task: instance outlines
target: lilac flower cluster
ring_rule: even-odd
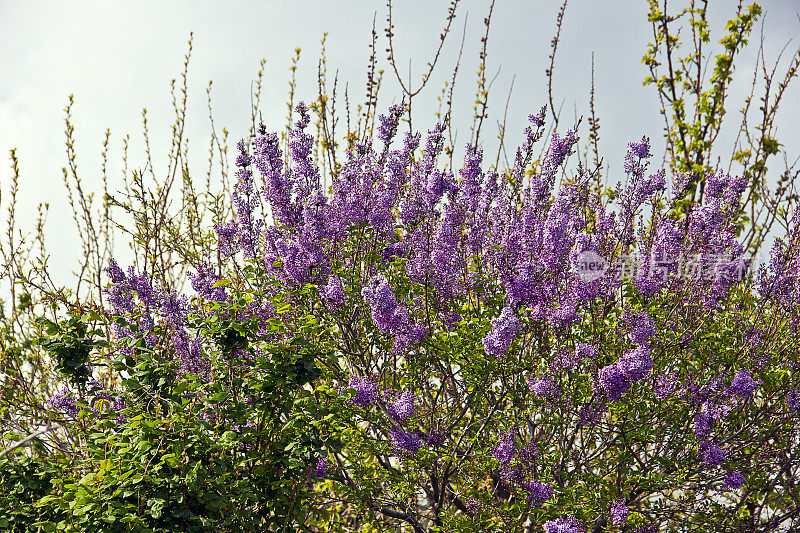
[[[167,335],[166,340],[173,349],[173,356],[179,361],[182,372],[204,376],[209,368],[209,362],[202,349],[198,338],[190,336],[186,329],[189,304],[185,296],[179,296],[176,292],[154,287],[149,277],[143,274],[138,276],[131,266],[126,274],[112,257],[106,270],[111,281],[110,286],[105,290],[113,315],[125,317],[132,322],[132,327],[116,325],[112,326],[116,339],[143,337],[147,347],[154,347],[161,340],[152,332],[155,325],[154,315],[161,319]],[[216,291],[208,284],[213,274],[200,268],[199,274],[194,277],[195,289],[209,297],[220,298],[225,294]],[[123,346],[123,352],[131,349]]]
[[[522,482],[522,486],[527,490],[529,494],[527,498],[528,503],[529,503],[535,507],[539,507],[545,502],[551,499],[555,490],[552,485],[535,481]]]
[[[498,358],[502,357],[511,344],[521,328],[520,322],[510,307],[505,307],[498,318],[492,319],[491,323],[492,329],[483,339],[483,344],[486,352],[493,355]]]
[[[630,512],[625,499],[621,498],[616,500],[611,506],[609,511],[614,525],[621,525],[625,523]]]
[[[328,283],[323,290],[323,296],[328,304],[333,308],[336,309],[343,307],[346,299],[342,284],[342,279],[334,275],[329,277]]]
[[[61,391],[48,399],[48,406],[55,411],[60,411],[72,417],[77,417],[80,410],[78,406],[76,405],[77,399],[69,395],[70,391],[64,386]]]
[[[476,499],[471,497],[465,501],[465,506],[468,512],[474,515],[478,513],[482,507],[480,502]]]
[[[699,447],[699,452],[702,454],[703,460],[708,466],[717,466],[723,464],[727,459],[728,455],[727,451],[716,444],[712,442],[702,441]]]
[[[531,376],[528,377],[528,386],[537,398],[543,399],[554,400],[558,398],[559,394],[559,389],[558,385],[551,376],[546,375],[539,378],[535,378]]]
[[[330,467],[330,461],[325,457],[320,457],[317,461],[313,469],[308,473],[309,477],[320,478],[325,478],[328,474]]]
[[[736,471],[732,471],[727,473],[724,479],[724,484],[725,490],[731,491],[740,488],[744,484],[745,480],[744,475]]]
[[[514,429],[512,428],[507,431],[501,438],[497,444],[492,450],[494,458],[502,464],[508,464],[513,458],[515,454],[514,433]]]
[[[639,345],[647,344],[656,332],[656,328],[655,323],[652,318],[648,315],[646,311],[639,311],[634,313],[627,313],[623,316],[623,320],[627,326],[630,337],[633,342]]]
[[[410,430],[395,426],[390,429],[391,444],[399,457],[406,457],[415,455],[421,446],[421,436],[419,432],[415,430]]]
[[[647,345],[640,345],[639,347],[621,357],[618,361],[601,369],[598,374],[599,383],[610,401],[618,401],[622,396],[634,383],[648,375],[653,367],[653,362],[651,356],[652,349]]]
[[[356,395],[348,400],[352,403],[363,408],[375,403],[378,398],[378,387],[376,383],[369,378],[365,378],[354,376],[350,378],[346,388],[351,388],[356,390]]]
[[[753,393],[761,386],[762,382],[759,380],[754,380],[747,370],[741,369],[735,375],[730,386],[730,392],[737,397],[744,399],[751,397]]]
[[[396,399],[388,405],[387,409],[390,415],[396,420],[400,422],[406,422],[415,414],[416,410],[414,402],[414,394],[408,391],[404,391],[398,395]]]
[[[787,391],[785,397],[785,402],[790,411],[794,413],[798,412],[800,409],[800,388],[795,388]]]
[[[399,305],[387,279],[382,275],[376,275],[370,279],[369,284],[362,289],[361,293],[365,301],[369,304],[373,321],[382,332],[392,335],[395,340],[395,350],[400,351],[420,342],[426,335],[427,329],[423,324],[413,323],[408,310],[405,306]]]
[[[216,275],[211,266],[207,264],[198,266],[195,273],[189,275],[192,287],[202,299],[212,302],[224,302],[227,298],[226,290],[224,286],[213,286],[222,279],[220,276]]]
[[[544,527],[545,533],[585,533],[585,529],[582,522],[572,516],[565,517],[567,518],[561,517],[545,522]]]

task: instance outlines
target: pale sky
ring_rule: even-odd
[[[290,61],[296,47],[303,48],[298,73],[297,99],[313,100],[316,95],[316,69],[322,35],[327,32],[328,79],[338,68],[341,88],[348,81],[352,101],[362,99],[373,15],[379,35],[380,67],[388,69],[384,51],[385,2],[364,0],[172,1],[0,1],[0,182],[6,203],[11,172],[7,160],[9,149],[16,147],[21,169],[20,220],[24,229],[32,229],[37,202],[50,202],[50,213],[46,227],[53,264],[61,265],[56,276],[65,282],[80,250],[65,196],[61,170],[65,163],[63,110],[69,94],[74,94],[73,118],[76,128],[78,165],[88,190],[97,187],[104,130],[111,128],[110,176],[120,179],[122,136],[131,133],[129,168],[142,168],[141,109],[147,107],[155,167],[165,169],[172,121],[169,82],[180,75],[189,32],[194,32],[194,49],[190,65],[187,129],[193,173],[205,177],[209,134],[205,89],[211,79],[216,126],[229,129],[231,145],[247,134],[250,115],[250,87],[262,57],[267,60],[261,111],[269,130],[283,128]],[[567,6],[554,79],[556,105],[562,105],[561,131],[573,125],[575,116],[588,115],[591,54],[595,56],[596,109],[601,122],[600,148],[613,183],[622,178],[622,164],[627,142],[650,136],[660,165],[662,123],[653,87],[641,87],[647,72],[640,59],[651,36],[644,0],[571,0]],[[529,115],[547,102],[545,73],[559,0],[496,0],[489,40],[487,69],[490,80],[496,75],[489,103],[490,116],[482,131],[488,160],[494,161],[497,127],[514,76],[507,127],[513,148]],[[434,124],[437,95],[451,75],[466,20],[466,37],[453,108],[459,151],[469,136],[479,48],[488,1],[463,0],[430,85],[415,100],[415,128],[425,131]],[[406,72],[410,64],[414,86],[433,52],[447,9],[447,1],[396,0],[394,15],[397,60]],[[773,62],[786,42],[789,57],[800,43],[800,0],[763,0],[767,60]],[[750,88],[756,49],[753,45],[739,60],[725,128],[718,142],[722,158],[728,157],[740,121],[737,111]],[[794,158],[799,154],[795,122],[800,115],[800,92],[797,80],[784,99],[778,135]],[[712,37],[719,36],[725,20],[735,7],[736,0],[714,0],[711,10]],[[379,111],[400,100],[400,90],[392,72],[387,70],[379,98]],[[585,118],[580,131],[582,148],[589,137]]]

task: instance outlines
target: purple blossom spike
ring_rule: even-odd
[[[346,297],[343,288],[341,279],[337,276],[330,276],[327,284],[323,290],[323,295],[326,301],[335,309],[341,308],[344,305]]]
[[[545,533],[585,533],[585,530],[581,521],[571,516],[564,518],[561,517],[556,519],[545,522],[544,527]]]
[[[731,491],[740,488],[744,484],[745,480],[744,475],[737,471],[731,471],[726,474],[724,481],[725,490]]]
[[[554,493],[554,489],[552,485],[536,481],[522,482],[523,487],[529,492],[527,499],[528,502],[535,507],[539,507],[546,501],[552,498]]]
[[[295,185],[291,175],[284,172],[284,165],[280,148],[280,140],[278,134],[274,132],[267,134],[262,127],[255,139],[254,156],[254,163],[261,175],[265,184],[261,191],[263,199],[270,204],[274,221],[279,225],[293,227],[297,224],[298,218],[295,208],[292,204],[292,197]]]
[[[646,311],[639,311],[632,313],[626,313],[623,317],[631,339],[635,343],[641,345],[649,342],[656,332],[655,321],[648,315]]]
[[[599,354],[598,350],[595,346],[583,343],[578,343],[576,344],[573,370],[580,364],[586,361],[595,361]]]
[[[740,398],[748,398],[760,387],[762,382],[759,380],[754,380],[747,370],[741,369],[735,374],[729,389],[732,394]]]
[[[314,469],[309,473],[309,477],[323,478],[327,476],[329,471],[330,463],[326,457],[320,457],[317,462]]]
[[[406,457],[415,455],[421,446],[421,441],[419,433],[417,431],[409,430],[404,430],[398,427],[392,427],[390,431],[391,442],[397,455],[401,457]]]
[[[710,466],[717,466],[723,464],[727,459],[727,451],[724,449],[713,443],[707,442],[701,442],[699,449],[703,456],[703,461]]]
[[[791,389],[786,392],[785,401],[788,408],[791,412],[796,413],[800,408],[800,388],[794,388],[796,389]]]
[[[696,438],[706,438],[709,436],[714,424],[714,419],[712,413],[705,406],[704,409],[696,414],[694,422],[694,433]]]
[[[626,500],[624,498],[620,498],[613,503],[610,508],[610,513],[613,525],[621,525],[625,523],[629,514],[629,509],[626,504]]]
[[[400,310],[394,294],[387,279],[382,275],[377,275],[370,279],[368,285],[363,288],[361,292],[364,299],[369,305],[371,309],[371,316],[376,326],[382,331],[389,334],[403,325],[397,323],[402,320],[402,310]]]
[[[663,373],[658,376],[654,390],[656,398],[660,400],[664,400],[672,396],[677,391],[680,389],[680,383],[678,379],[677,373],[673,372],[671,373]]]
[[[500,359],[512,343],[514,339],[521,329],[521,325],[512,308],[507,306],[503,310],[498,318],[492,319],[491,323],[492,327],[491,331],[484,337],[483,342],[484,347],[487,353],[491,354]]]
[[[630,388],[631,384],[630,378],[617,362],[600,369],[598,374],[600,386],[605,392],[610,401],[618,401],[624,393]]]
[[[649,375],[653,365],[651,354],[651,348],[647,345],[641,345],[634,350],[626,354],[616,362],[600,369],[598,376],[601,388],[605,391],[609,401],[618,401],[633,383]]]
[[[404,391],[386,408],[392,417],[401,422],[404,422],[411,418],[415,413],[416,409],[414,403],[414,395],[408,391]]]
[[[384,142],[387,147],[395,135],[399,122],[403,112],[403,106],[399,105],[392,105],[389,109],[387,115],[381,114],[379,116],[379,125],[377,137],[379,140]]]
[[[217,302],[222,302],[227,299],[226,290],[224,286],[213,287],[221,278],[217,276],[209,264],[204,264],[197,267],[197,272],[189,275],[192,287],[200,297],[208,301]]]
[[[625,371],[633,383],[649,375],[653,365],[652,356],[651,358],[652,350],[648,345],[641,345],[634,350],[623,356],[618,363],[624,366]]]
[[[75,404],[77,399],[69,395],[69,389],[65,387],[59,392],[48,399],[48,405],[52,410],[61,411],[72,417],[78,417],[79,409]]]
[[[363,408],[368,406],[374,403],[378,397],[377,384],[373,382],[370,378],[365,378],[354,376],[350,378],[347,388],[352,388],[356,390],[356,395],[348,400],[349,402]]]
[[[227,258],[235,255],[238,250],[238,240],[239,226],[235,220],[232,220],[227,223],[219,223],[215,225],[215,231],[218,237],[218,249],[223,258]]]
[[[533,376],[529,376],[528,381],[529,389],[539,398],[554,399],[558,397],[559,393],[559,388],[556,382],[552,378],[551,376],[546,375],[539,378],[533,378]]]
[[[446,433],[435,430],[431,430],[424,438],[426,444],[433,448],[437,448],[443,445],[446,439]]]
[[[508,463],[513,459],[515,452],[514,438],[513,433],[513,428],[507,431],[501,438],[497,445],[493,449],[493,456],[500,462],[504,464]]]
[[[478,513],[482,506],[480,502],[476,498],[468,497],[465,503],[465,506],[468,512],[474,515]]]

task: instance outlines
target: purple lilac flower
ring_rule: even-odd
[[[478,513],[481,507],[481,503],[475,498],[470,497],[465,500],[465,506],[468,512],[474,515]]]
[[[592,345],[583,343],[576,343],[575,354],[574,360],[575,364],[574,369],[581,363],[587,361],[594,361],[598,357],[599,353],[596,347]]]
[[[723,464],[727,459],[727,451],[724,449],[713,443],[705,442],[701,442],[700,447],[700,451],[703,455],[703,459],[705,463],[711,466],[717,466]]]
[[[657,399],[664,400],[673,395],[680,387],[680,383],[676,372],[669,373],[665,372],[658,376],[655,386],[654,393]]]
[[[622,317],[625,323],[632,341],[637,344],[641,345],[649,342],[656,332],[655,323],[652,318],[648,315],[646,311],[639,311],[632,313],[627,313]]]
[[[306,198],[303,204],[303,226],[300,233],[299,242],[303,248],[312,256],[312,260],[315,265],[321,264],[325,258],[321,251],[321,247],[328,231],[324,214],[327,203],[327,197],[317,188]]]
[[[401,117],[403,112],[403,106],[399,105],[392,105],[389,109],[387,115],[381,114],[379,116],[379,125],[377,138],[382,141],[388,146],[395,134]]]
[[[737,489],[743,485],[745,480],[744,475],[737,471],[731,471],[726,474],[724,481],[725,490],[731,491]]]
[[[493,456],[500,462],[504,464],[508,463],[513,459],[515,452],[514,438],[513,433],[513,428],[507,431],[501,438],[497,445],[493,449]]]
[[[581,521],[571,516],[564,518],[559,518],[545,522],[544,527],[545,533],[585,533],[585,530]]]
[[[649,138],[643,137],[641,141],[636,142],[632,142],[628,144],[629,149],[626,158],[626,162],[629,166],[626,166],[626,171],[631,172],[630,167],[632,170],[633,160],[632,162],[634,156],[640,159],[646,159],[651,157],[650,148],[650,143]]]
[[[502,357],[504,353],[511,345],[515,336],[519,333],[521,326],[519,319],[516,317],[512,308],[507,306],[503,310],[498,318],[492,319],[491,323],[492,329],[483,340],[483,344],[486,352],[491,354],[498,358]]]
[[[396,298],[391,288],[387,279],[382,275],[375,275],[370,280],[368,284],[362,289],[361,293],[364,299],[370,306],[372,319],[377,327],[384,333],[392,333],[403,326],[403,310],[407,318],[407,310],[398,305]]]
[[[408,391],[404,391],[391,403],[387,407],[388,412],[392,417],[401,422],[404,422],[411,418],[415,413],[416,409],[414,403],[414,395]]]
[[[524,462],[531,464],[535,462],[539,457],[540,453],[537,444],[535,440],[531,439],[526,445],[519,449],[518,454],[519,459]]]
[[[236,218],[238,232],[237,237],[237,248],[243,250],[245,257],[252,258],[259,255],[261,246],[261,229],[264,221],[254,217],[254,211],[260,204],[260,198],[254,188],[252,173],[250,169],[251,158],[247,151],[248,147],[246,141],[242,140],[238,143],[239,153],[236,160],[238,182],[234,186],[232,197]]]
[[[346,297],[342,285],[341,277],[336,276],[330,276],[327,284],[323,290],[323,295],[326,301],[335,309],[343,307]]]
[[[311,192],[319,189],[320,183],[320,176],[319,169],[313,165],[310,157],[313,145],[313,137],[304,131],[310,122],[310,117],[307,106],[301,101],[296,105],[295,109],[299,117],[289,135],[289,150],[293,164],[293,171],[298,178],[297,183],[301,201],[309,196]]]
[[[556,382],[550,376],[546,375],[537,379],[532,376],[528,376],[528,385],[531,391],[539,398],[556,399],[559,394],[559,388]]]
[[[135,305],[133,300],[134,296],[130,287],[127,277],[124,272],[113,258],[110,258],[106,269],[105,269],[111,281],[111,286],[105,291],[108,295],[107,301],[111,304],[113,312],[122,315],[126,313],[131,313],[135,310]]]
[[[453,329],[462,319],[461,315],[456,311],[452,311],[445,314],[442,318],[442,324],[448,331]]]
[[[554,489],[552,485],[536,481],[522,482],[523,487],[529,492],[527,499],[528,502],[535,507],[539,507],[544,502],[552,498],[554,491]]]
[[[238,250],[238,239],[239,228],[237,223],[234,219],[226,223],[217,223],[214,228],[218,238],[218,250],[223,258],[227,258],[235,255]]]
[[[437,448],[443,445],[446,439],[445,433],[435,430],[431,430],[424,438],[426,444],[433,448]]]
[[[63,412],[73,417],[77,417],[80,409],[75,404],[77,400],[73,397],[69,396],[69,389],[65,387],[59,392],[48,399],[48,405],[51,409]]]
[[[714,423],[714,419],[712,414],[708,409],[706,404],[702,410],[696,414],[694,422],[694,436],[699,439],[708,437],[709,436]]]
[[[261,175],[265,184],[261,191],[263,199],[270,204],[274,221],[279,225],[292,227],[296,224],[297,216],[292,201],[293,190],[295,185],[291,175],[284,172],[284,165],[280,148],[280,140],[278,134],[274,132],[267,134],[262,125],[254,142],[254,151],[253,160]]]
[[[617,362],[623,366],[625,371],[633,383],[634,382],[648,376],[653,366],[652,355],[652,349],[647,345],[641,345],[624,356]]]
[[[640,345],[639,347],[623,356],[616,362],[601,369],[598,374],[600,385],[605,392],[610,401],[618,401],[633,383],[648,375],[653,365],[651,357],[651,349],[646,345]]]
[[[759,380],[754,380],[748,372],[748,370],[740,369],[735,375],[730,386],[730,392],[740,398],[747,398],[751,396],[753,392],[759,388],[762,382]]]
[[[217,302],[222,302],[227,299],[226,290],[224,286],[213,287],[216,282],[220,281],[220,277],[216,275],[210,264],[204,264],[197,267],[197,272],[189,275],[192,287],[200,297],[208,301]]]
[[[347,388],[352,388],[356,390],[356,395],[348,400],[349,402],[363,408],[368,406],[374,403],[378,397],[377,388],[377,384],[373,382],[370,378],[365,378],[354,376],[350,378]]]
[[[585,427],[592,428],[596,426],[602,418],[602,416],[606,409],[605,403],[595,404],[590,401],[583,404],[579,410],[579,427]]]
[[[610,512],[613,525],[619,525],[624,524],[628,516],[630,511],[626,504],[626,500],[623,498],[617,500],[610,506]]]
[[[457,281],[465,265],[461,259],[459,251],[463,246],[462,234],[466,211],[462,203],[461,195],[458,195],[457,200],[449,202],[445,207],[445,213],[434,236],[430,258],[434,276],[433,280],[437,291],[445,298],[451,297],[454,291],[458,289]]]
[[[390,433],[391,441],[397,455],[403,457],[415,455],[421,446],[420,434],[416,431],[403,429],[398,427],[392,427]]]
[[[572,130],[567,130],[562,138],[555,131],[552,135],[550,144],[541,166],[541,180],[534,192],[539,196],[544,195],[552,186],[559,167],[560,167],[567,157],[573,153],[573,149],[578,140],[576,132]]]
[[[189,304],[186,296],[180,296],[174,291],[161,291],[159,315],[166,320],[170,331],[175,332],[183,329],[187,322],[188,318],[188,312]]]
[[[795,388],[787,391],[785,398],[785,402],[789,410],[796,413],[800,407],[800,388]]]
[[[673,220],[662,220],[659,224],[649,255],[649,260],[645,262],[637,277],[636,286],[642,293],[649,295],[654,294],[663,288],[667,281],[669,274],[677,271],[680,259],[684,253],[683,248],[683,235]]]
[[[171,342],[175,350],[175,354],[180,364],[180,372],[183,374],[189,374],[204,378],[208,378],[210,373],[210,361],[203,352],[201,343],[199,338],[189,338],[184,330],[171,336]]]
[[[323,478],[327,476],[329,471],[330,463],[326,457],[320,457],[317,462],[313,471],[310,472],[309,475],[318,478]]]

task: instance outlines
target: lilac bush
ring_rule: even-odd
[[[345,438],[318,491],[319,504],[344,519],[364,510],[381,522],[410,525],[415,531],[514,529],[536,524],[548,531],[597,531],[626,524],[639,529],[669,526],[673,512],[698,528],[738,523],[719,496],[747,484],[749,501],[766,501],[788,487],[788,472],[773,467],[794,457],[796,361],[783,347],[793,337],[773,313],[792,313],[777,296],[793,289],[781,273],[784,257],[759,274],[760,295],[753,294],[748,260],[736,238],[735,222],[744,182],[722,174],[708,175],[707,201],[679,219],[666,208],[679,191],[681,176],[670,194],[664,171],[647,172],[651,155],[647,138],[629,144],[625,161],[626,183],[617,186],[614,202],[606,202],[590,189],[586,170],[568,173],[565,164],[578,139],[574,132],[553,135],[541,161],[532,166],[531,154],[544,126],[543,115],[531,115],[525,144],[516,151],[515,167],[504,173],[483,169],[480,151],[468,146],[460,176],[437,166],[443,128],[435,125],[423,143],[411,133],[394,149],[398,107],[381,116],[378,144],[354,143],[326,195],[307,153],[307,108],[300,104],[286,165],[276,174],[280,152],[262,150],[274,137],[261,128],[251,156],[240,158],[244,191],[252,178],[246,166],[259,168],[272,219],[235,218],[228,226],[237,232],[220,237],[223,248],[235,245],[231,267],[247,263],[279,283],[275,287],[291,305],[283,316],[298,331],[305,317],[315,316],[314,342],[334,358],[324,366],[320,400],[333,407]],[[751,343],[734,332],[768,326],[778,344]],[[576,267],[589,252],[603,263],[601,274],[587,277]],[[768,485],[738,471],[776,477]],[[678,493],[708,498],[708,504],[696,504]]]
[[[261,124],[236,146],[228,212],[220,208],[205,234],[191,224],[192,244],[159,210],[165,241],[138,234],[137,266],[123,269],[113,258],[106,263],[102,307],[72,309],[70,321],[39,320],[41,345],[68,386],[54,389],[46,403],[47,417],[63,425],[71,446],[52,439],[69,471],[53,483],[62,497],[47,495],[33,503],[35,512],[50,513],[39,526],[76,531],[95,519],[111,524],[123,515],[133,530],[246,530],[369,531],[405,528],[415,532],[542,531],[549,533],[620,531],[788,531],[798,528],[800,365],[797,358],[800,293],[800,217],[793,215],[764,265],[755,268],[745,224],[767,156],[756,155],[758,167],[734,176],[706,164],[718,122],[716,104],[731,76],[725,68],[760,11],[755,5],[729,23],[734,39],[718,59],[713,92],[698,92],[697,124],[690,124],[671,93],[676,129],[669,129],[669,169],[655,169],[648,137],[628,143],[617,186],[601,187],[595,171],[571,159],[581,146],[578,127],[547,132],[547,107],[530,116],[509,169],[487,163],[477,136],[465,148],[460,169],[452,163],[450,119],[431,125],[426,135],[401,129],[412,119],[405,100],[377,116],[372,99],[355,132],[349,129],[338,153],[322,95],[312,106],[297,103],[284,136]],[[169,259],[180,250],[194,296],[181,295]],[[672,39],[654,26],[656,40],[646,61],[655,75],[659,47]],[[651,22],[673,22],[651,1]],[[693,4],[685,13],[701,28],[700,9]],[[662,90],[678,78],[649,79]],[[88,331],[87,322],[97,322],[107,330]],[[110,380],[95,379],[103,365]]]

